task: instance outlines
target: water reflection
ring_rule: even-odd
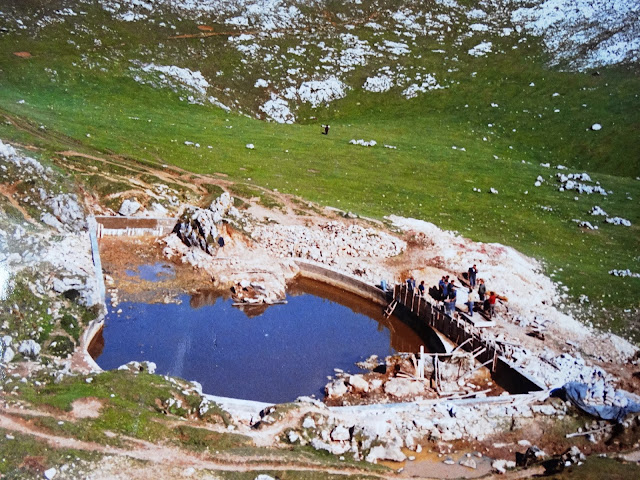
[[[219,297],[219,293],[205,292],[190,297],[183,295],[181,304],[152,304],[123,302],[119,306],[123,311],[121,316],[109,311],[103,332],[104,349],[92,352],[101,368],[111,369],[132,360],[150,360],[157,364],[158,372],[199,381],[206,393],[271,402],[290,401],[301,395],[323,395],[323,388],[335,367],[357,374],[358,369],[354,364],[372,354],[383,356],[399,351],[417,351],[422,342],[417,335],[396,318],[384,319],[381,307],[362,301],[359,297],[303,280],[289,287],[286,305],[263,306],[264,312],[254,317],[232,306],[232,299]]]

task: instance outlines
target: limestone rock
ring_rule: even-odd
[[[343,425],[339,425],[333,429],[330,435],[333,441],[349,441],[351,437],[350,434],[349,429]]]
[[[339,397],[347,393],[348,388],[343,379],[337,379],[332,382],[326,385],[325,389],[328,397]]]
[[[44,476],[47,480],[51,480],[56,476],[57,472],[58,471],[54,468],[50,468],[44,472]]]
[[[498,459],[493,461],[491,466],[496,473],[501,474],[505,474],[508,469],[512,469],[516,467],[516,462],[502,459]]]
[[[398,398],[403,398],[418,395],[424,393],[424,385],[420,382],[405,378],[391,378],[384,386],[384,392]]]
[[[59,194],[49,198],[45,201],[45,205],[51,209],[52,216],[56,219],[69,230],[75,231],[87,228],[83,209],[78,202],[78,197],[74,194]]]
[[[313,448],[317,450],[324,450],[329,452],[335,455],[340,455],[345,453],[351,448],[349,444],[341,444],[329,443],[324,441],[316,437],[311,440],[310,444]]]
[[[123,216],[129,216],[133,215],[141,208],[141,204],[135,200],[125,199],[121,205],[118,213]]]
[[[52,227],[59,231],[63,231],[64,230],[64,226],[55,216],[48,212],[44,212],[41,216],[40,220],[47,225]]]
[[[306,429],[314,429],[316,428],[316,424],[313,418],[308,416],[303,420],[302,427]]]
[[[12,361],[15,356],[15,353],[11,347],[7,346],[5,347],[4,348],[4,352],[0,361],[4,363],[8,363]]]
[[[368,383],[362,375],[351,375],[348,380],[349,384],[352,386],[355,391],[368,392],[370,387]]]
[[[203,209],[196,207],[188,207],[185,211],[173,230],[185,245],[197,247],[211,255],[216,251],[217,247],[218,229],[216,224],[223,220],[220,216],[208,209]]]
[[[299,441],[300,439],[300,437],[295,431],[291,430],[288,433],[288,438],[289,442],[293,444]]]
[[[379,445],[372,448],[369,453],[366,457],[365,460],[370,463],[377,463],[378,460],[387,460],[392,461],[401,462],[406,460],[406,456],[399,447],[394,445],[386,446]]]
[[[459,461],[459,464],[466,467],[473,469],[477,469],[477,465],[476,461],[472,458],[468,457],[464,457],[463,459]]]
[[[18,351],[22,354],[27,357],[33,358],[37,358],[41,350],[41,346],[38,343],[31,339],[22,341],[19,347]]]

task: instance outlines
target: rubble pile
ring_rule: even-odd
[[[18,190],[15,195],[17,200],[29,211],[38,212],[38,220],[60,231],[75,232],[86,229],[85,213],[75,194],[63,192],[62,186],[57,183],[56,172],[50,167],[46,167],[36,160],[18,153],[11,145],[5,144],[0,139],[0,169],[4,182],[18,185],[31,186],[27,189]]]
[[[335,377],[325,387],[325,402],[329,405],[360,405],[415,401],[445,397],[449,398],[468,397],[485,397],[488,391],[496,388],[490,378],[486,369],[478,369],[472,353],[462,351],[449,354],[425,354],[422,363],[412,354],[402,353],[386,357],[383,363],[379,363],[375,355],[363,362],[358,362],[358,366],[369,371],[365,373],[353,375],[337,369]]]
[[[430,401],[405,403],[386,406],[381,405],[335,408],[320,405],[314,412],[305,416],[297,427],[287,432],[287,438],[291,444],[310,445],[317,450],[324,450],[336,455],[348,455],[356,459],[376,463],[381,460],[402,461],[407,458],[402,448],[420,452],[424,443],[431,441],[449,442],[465,438],[481,441],[503,430],[505,425],[512,425],[519,429],[528,422],[551,415],[565,415],[567,407],[564,402],[545,403],[523,402],[508,397],[502,402],[468,404],[451,401],[434,402]],[[268,409],[261,420],[269,424],[275,421]]]
[[[335,221],[331,221],[317,228],[300,226],[262,225],[255,228],[252,233],[252,237],[276,256],[300,258],[331,265],[335,258],[344,257],[358,258],[363,257],[379,257],[383,258],[395,256],[403,252],[406,248],[406,242],[380,231],[355,225],[346,225]]]

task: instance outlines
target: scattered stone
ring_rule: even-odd
[[[491,466],[496,473],[501,474],[505,474],[508,469],[512,469],[516,467],[516,462],[502,459],[498,459],[493,461]]]
[[[461,465],[472,469],[476,469],[477,465],[476,461],[472,458],[465,457],[458,463]]]
[[[615,225],[620,225],[624,226],[629,227],[631,226],[631,222],[629,220],[619,217],[607,217],[604,222]]]
[[[289,442],[293,444],[299,441],[300,439],[300,437],[295,431],[291,430],[288,433],[288,438]]]
[[[50,468],[44,472],[44,476],[47,480],[51,480],[56,476],[57,472],[58,471],[54,468]]]

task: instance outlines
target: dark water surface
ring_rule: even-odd
[[[232,300],[205,293],[192,296],[183,295],[181,304],[154,304],[123,302],[117,308],[123,309],[120,315],[110,310],[107,316],[104,329],[91,352],[102,369],[112,369],[133,360],[148,360],[157,363],[157,372],[200,382],[205,393],[275,403],[290,401],[301,395],[315,395],[322,399],[328,375],[332,375],[336,367],[355,374],[360,370],[353,364],[373,354],[383,357],[397,351],[418,351],[422,342],[416,334],[396,318],[384,319],[381,306],[370,304],[353,295],[306,281],[301,281],[290,287],[287,296],[288,303],[246,312],[232,306]]]

